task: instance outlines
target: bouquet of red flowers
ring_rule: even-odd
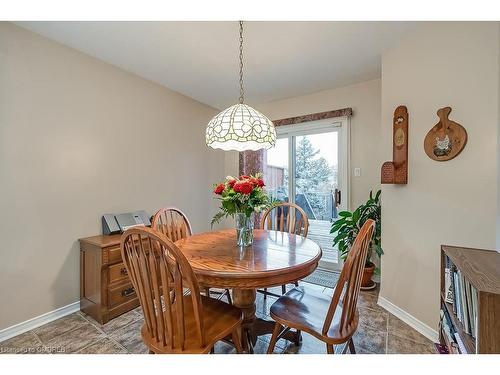
[[[262,178],[262,174],[259,173],[253,176],[243,175],[238,178],[227,176],[225,182],[214,185],[214,192],[221,201],[220,211],[213,217],[211,224],[218,223],[223,217],[234,216],[237,214],[243,214],[249,218],[255,212],[259,212],[271,206],[271,202],[264,189],[265,184]]]

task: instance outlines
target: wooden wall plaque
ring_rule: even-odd
[[[424,140],[424,149],[427,155],[432,159],[438,161],[446,161],[455,158],[464,148],[467,142],[467,132],[463,126],[449,119],[449,115],[452,111],[451,107],[445,107],[438,110],[437,114],[439,118],[439,122],[428,132]]]
[[[406,106],[398,106],[394,112],[393,121],[393,160],[383,163],[381,170],[381,184],[407,184],[408,176],[408,112]]]

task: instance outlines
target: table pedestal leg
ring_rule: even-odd
[[[256,299],[256,289],[233,289],[233,305],[241,309],[243,313],[242,334],[242,345],[244,350],[251,353],[256,342],[257,338],[255,331],[254,325],[256,317],[255,315],[256,307],[255,303]]]

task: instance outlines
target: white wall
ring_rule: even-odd
[[[0,301],[0,329],[4,328],[79,300],[79,238],[101,233],[100,218],[103,213],[118,213],[145,208],[149,213],[164,205],[177,205],[188,214],[195,231],[207,230],[213,204],[211,200],[211,183],[225,174],[223,152],[209,151],[204,144],[204,132],[207,121],[216,113],[214,109],[160,86],[3,21],[0,25],[0,207],[2,214],[0,221]]]
[[[409,180],[406,186],[382,185],[383,213],[382,242],[385,254],[382,258],[382,283],[380,295],[433,329],[437,329],[439,314],[439,286],[440,244],[446,244],[495,249],[498,191],[499,61],[499,23],[448,22],[423,24],[406,42],[382,55],[382,154],[385,161],[392,158],[392,114],[397,105],[407,105],[409,113]],[[426,134],[438,121],[436,111],[443,106],[452,106],[451,119],[463,125],[468,133],[468,143],[460,155],[449,162],[436,162],[427,157],[422,146]]]
[[[256,105],[257,109],[273,120],[338,109],[352,107],[354,114],[351,119],[351,207],[355,207],[367,200],[370,189],[376,191],[380,186],[378,166],[380,161],[378,140],[380,135],[380,107],[381,83],[379,79],[344,87],[317,92],[312,94]],[[227,154],[226,159],[226,171],[230,174],[237,171],[238,158],[236,154]],[[356,167],[361,168],[361,176],[355,178],[352,171]]]

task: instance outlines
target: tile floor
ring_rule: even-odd
[[[140,329],[143,323],[142,312],[139,308],[114,319],[105,325],[101,325],[85,314],[80,312],[75,313],[0,343],[0,353],[72,353],[91,354],[132,353],[136,354],[149,353],[140,336]],[[368,292],[361,292],[358,306],[360,313],[360,324],[354,338],[355,347],[358,353],[435,353],[433,343],[403,322],[377,305],[378,290]],[[326,353],[325,345],[310,335],[303,333],[303,341],[299,347],[282,339],[277,344],[275,352],[289,354],[315,354]],[[270,319],[269,310],[275,298],[269,297],[265,301],[262,294],[257,293],[257,317]],[[255,349],[255,353],[266,353],[270,336],[259,337]],[[235,353],[234,347],[220,341],[215,348],[215,353]],[[304,288],[311,288],[330,295],[333,293],[333,289],[303,282]],[[276,288],[275,292],[278,293],[280,288]]]

